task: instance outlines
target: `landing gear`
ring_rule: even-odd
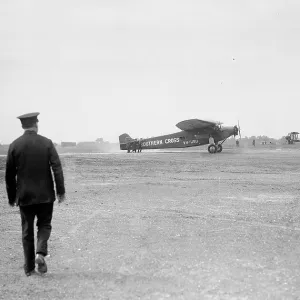
[[[217,146],[213,144],[212,144],[208,146],[208,152],[211,154],[213,154],[217,152]]]
[[[216,144],[218,145],[212,144],[208,146],[208,152],[211,154],[218,153],[222,152],[223,148],[222,149],[222,144]]]

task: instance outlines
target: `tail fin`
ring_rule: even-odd
[[[127,146],[126,146],[129,141],[134,140],[126,133],[123,134],[119,136],[120,150],[127,150]]]

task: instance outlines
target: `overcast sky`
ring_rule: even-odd
[[[300,34],[299,1],[259,0],[209,0],[205,1],[193,0],[54,0],[50,1],[32,0],[9,0],[0,2],[0,142],[9,143],[23,133],[17,116],[29,112],[40,112],[39,132],[56,142],[94,140],[99,137],[115,142],[120,134],[127,132],[133,137],[146,137],[180,131],[174,126],[178,122],[189,118],[212,119],[235,125],[239,119],[243,136],[262,135],[278,138],[293,130],[300,131],[300,83]]]

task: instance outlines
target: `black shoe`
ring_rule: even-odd
[[[35,274],[35,272],[36,274],[35,269],[34,269],[30,271],[25,271],[25,275],[28,277]]]
[[[41,273],[46,273],[47,271],[47,265],[43,255],[41,254],[36,254],[35,262],[38,266],[38,272]]]

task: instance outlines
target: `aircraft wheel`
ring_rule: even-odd
[[[208,148],[208,152],[211,154],[213,154],[217,152],[217,147],[216,146],[212,144],[213,145],[209,145]]]
[[[221,144],[217,145],[217,153],[218,153],[222,152],[222,148],[223,149]]]

